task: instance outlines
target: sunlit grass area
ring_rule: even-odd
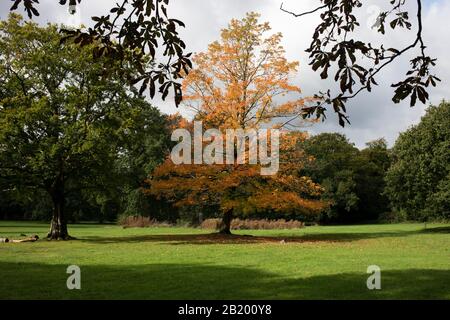
[[[212,235],[212,231],[190,228],[123,228],[113,225],[82,224],[69,226],[69,231],[77,240],[61,242],[43,240],[48,229],[48,224],[28,222],[0,222],[0,237],[19,238],[21,234],[38,234],[42,239],[33,243],[0,243],[0,299],[254,299],[450,299],[450,224],[405,224],[309,227],[293,230],[280,230],[236,231],[235,236],[227,237]],[[376,265],[381,268],[382,290],[370,291],[366,286],[368,265]],[[78,265],[81,269],[81,290],[68,290],[66,286],[67,275],[66,270],[69,265]]]

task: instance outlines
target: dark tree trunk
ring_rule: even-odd
[[[233,217],[233,209],[230,209],[224,212],[220,228],[219,232],[220,234],[231,235],[231,224]]]
[[[67,223],[64,214],[65,197],[64,186],[64,182],[63,178],[58,178],[51,189],[49,190],[53,203],[53,213],[50,230],[46,237],[50,240],[69,240],[74,238],[69,236],[67,227]]]

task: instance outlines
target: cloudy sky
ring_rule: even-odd
[[[314,29],[318,21],[318,15],[299,18],[292,17],[279,9],[282,0],[171,0],[169,8],[170,16],[185,21],[186,27],[182,32],[182,37],[185,41],[189,51],[198,52],[206,50],[208,44],[219,37],[221,28],[226,27],[231,18],[242,18],[246,12],[253,11],[261,13],[261,20],[270,22],[273,31],[284,33],[283,43],[289,60],[301,61],[298,73],[292,81],[301,87],[305,96],[335,86],[331,81],[322,81],[317,73],[312,72],[308,64],[307,54],[303,51],[308,47]],[[408,68],[408,61],[411,56],[405,56],[400,63],[389,66],[378,79],[380,86],[376,87],[372,93],[363,93],[348,103],[348,113],[352,124],[344,128],[339,127],[336,118],[332,112],[328,112],[328,119],[323,123],[316,124],[307,130],[313,133],[326,132],[343,132],[359,147],[363,147],[366,142],[383,137],[392,145],[400,132],[419,121],[426,107],[420,104],[413,108],[409,107],[408,103],[393,104],[391,100],[393,93],[390,84],[402,80]],[[450,15],[450,0],[423,0],[425,8],[423,13],[424,27],[423,35],[430,55],[438,59],[437,76],[443,80],[436,88],[430,89],[431,103],[437,104],[443,99],[450,99],[450,61],[447,57],[450,52],[450,28],[448,22]],[[67,9],[60,6],[57,0],[41,0],[40,10],[41,16],[37,19],[40,23],[55,22],[76,25],[82,23],[89,26],[91,16],[104,14],[114,1],[110,0],[83,1],[76,15],[72,16],[67,13]],[[361,25],[359,36],[365,40],[374,43],[382,43],[387,47],[404,47],[414,40],[414,32],[404,33],[397,33],[382,37],[370,28],[377,13],[389,1],[383,0],[365,0],[365,5],[359,14]],[[284,0],[284,8],[298,12],[315,8],[318,0]],[[166,113],[180,112],[185,115],[185,110],[177,110],[171,101],[164,102],[156,99],[153,103]],[[8,0],[0,0],[0,18],[4,19],[12,2]],[[415,1],[408,0],[410,8],[414,9]]]

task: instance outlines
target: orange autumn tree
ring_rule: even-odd
[[[270,212],[283,217],[314,216],[321,212],[326,204],[319,199],[323,189],[309,178],[298,174],[304,163],[312,160],[296,147],[297,142],[305,138],[304,134],[297,132],[282,136],[280,150],[280,167],[278,173],[274,175],[261,175],[260,165],[221,165],[217,164],[209,165],[200,165],[186,164],[176,165],[169,159],[155,170],[148,182],[150,186],[145,192],[152,194],[158,198],[172,203],[178,207],[184,208],[215,209],[222,218],[220,233],[231,234],[230,227],[232,218],[237,215],[244,216]]]
[[[217,128],[225,135],[226,129],[257,129],[289,123],[300,113],[309,99],[287,100],[286,95],[294,92],[297,96],[301,89],[290,83],[290,78],[297,71],[298,62],[288,62],[284,56],[284,50],[280,43],[283,36],[279,33],[266,36],[270,29],[269,23],[258,23],[259,14],[249,13],[243,20],[232,19],[227,29],[222,30],[221,40],[210,44],[206,53],[200,53],[194,57],[195,67],[186,78],[183,84],[184,94],[183,106],[194,112],[194,120],[203,122],[204,129]],[[300,132],[284,133],[281,138],[279,155],[280,163],[278,172],[273,175],[261,175],[261,164],[238,164],[237,160],[233,165],[220,163],[210,164],[183,164],[175,165],[170,158],[153,172],[147,192],[163,200],[168,201],[179,207],[204,208],[215,209],[222,217],[221,233],[230,234],[230,226],[233,216],[269,212],[284,216],[315,215],[321,211],[326,204],[318,200],[323,189],[307,177],[303,177],[298,174],[304,163],[312,160],[297,148],[299,141],[305,139],[306,135]],[[193,123],[182,120],[182,126],[192,131]],[[250,151],[247,147],[245,151],[248,159]],[[227,139],[223,138],[221,144]]]

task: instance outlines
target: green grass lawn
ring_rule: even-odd
[[[450,299],[450,224],[429,224],[425,230],[423,224],[395,224],[391,225],[378,225],[323,227],[308,227],[298,230],[240,231],[235,234],[249,234],[255,237],[234,237],[223,239],[208,235],[208,231],[188,228],[159,228],[125,229],[110,225],[70,225],[69,232],[79,240],[64,242],[51,242],[43,240],[33,243],[11,244],[0,244],[0,299],[287,299]],[[28,222],[0,222],[0,237],[17,237],[21,234],[45,236],[48,226],[44,224]],[[382,290],[370,291],[366,286],[368,265],[377,265],[381,268]],[[70,291],[66,287],[68,265],[78,265],[81,269],[81,290]]]

